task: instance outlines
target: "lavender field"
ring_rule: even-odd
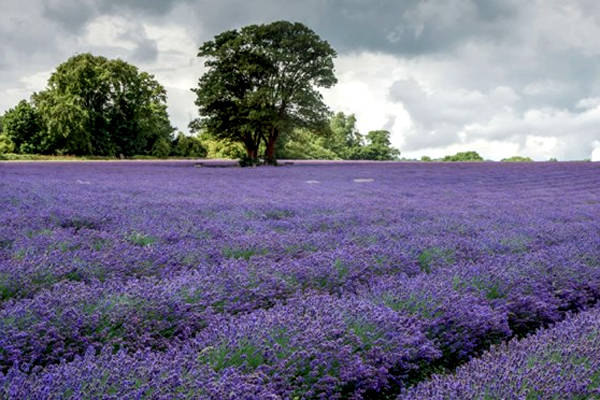
[[[596,163],[384,163],[300,165],[274,168],[194,168],[192,162],[0,163],[0,399],[491,399],[600,398],[600,309],[593,308],[600,296],[600,165]]]

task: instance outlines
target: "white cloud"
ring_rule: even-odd
[[[361,53],[340,55],[336,62],[336,73],[339,83],[332,88],[323,90],[325,102],[335,111],[341,111],[347,114],[355,113],[357,120],[357,128],[364,134],[371,130],[386,129],[392,133],[391,140],[395,146],[401,146],[403,142],[402,132],[410,127],[409,116],[402,105],[389,102],[388,97],[388,92],[395,79],[406,75],[406,68],[404,64],[392,56],[375,53]]]
[[[34,74],[25,76],[20,79],[24,86],[24,90],[28,91],[30,93],[36,91],[42,90],[46,85],[53,71],[49,70],[35,73]]]
[[[566,82],[561,82],[549,79],[543,80],[538,80],[528,83],[523,89],[524,94],[533,96],[561,94],[562,93],[569,89],[569,84]]]
[[[129,50],[136,50],[137,44],[128,34],[131,30],[132,22],[123,17],[106,15],[100,16],[88,23],[85,30],[85,34],[79,38],[79,44],[84,47],[114,47]]]
[[[199,45],[195,41],[191,33],[181,26],[172,25],[143,24],[148,37],[155,42],[158,50],[157,59],[149,63],[142,64],[144,69],[154,75],[167,91],[168,99],[168,112],[172,123],[180,131],[188,132],[188,123],[197,117],[197,109],[194,103],[196,95],[190,90],[197,85],[197,81],[204,70],[201,60],[196,57]]]
[[[594,148],[590,156],[591,161],[598,162],[600,161],[600,141],[598,140],[597,140],[593,142]]]
[[[600,107],[600,97],[593,97],[589,98],[586,98],[582,99],[577,103],[576,108],[579,109],[585,110],[592,109]]]

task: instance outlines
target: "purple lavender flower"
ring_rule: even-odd
[[[539,335],[559,352],[547,355],[533,340],[518,352],[516,342],[477,359],[486,349],[515,337],[522,338],[595,304],[600,296],[600,169],[595,163],[558,163],[450,165],[397,163],[301,164],[292,168],[196,169],[188,162],[0,163],[0,398],[267,398],[393,398],[408,385],[426,381],[401,396],[457,397],[452,393],[503,394],[512,390],[525,396],[596,395],[594,364],[569,356],[577,351],[595,357],[596,340],[578,336],[578,328],[554,328]],[[492,373],[507,360],[528,368],[511,374],[507,385],[474,371],[480,359]],[[454,377],[430,376],[435,372],[448,372],[465,363],[467,372],[457,374],[474,389],[470,392]],[[591,313],[563,326],[596,325]],[[368,184],[355,182],[356,178],[371,179]]]

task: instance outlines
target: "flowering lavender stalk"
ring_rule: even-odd
[[[597,166],[592,163],[496,165],[357,164],[254,169],[197,169],[184,162],[157,163],[0,164],[0,364],[4,398],[82,397],[217,398],[294,398],[352,398],[392,396],[405,384],[424,379],[439,368],[453,368],[480,354],[492,344],[525,335],[595,303],[600,297],[600,189]]]
[[[459,368],[456,373],[448,376],[436,375],[429,381],[407,390],[399,396],[397,400],[422,399],[512,399],[534,398],[547,399],[597,398],[600,394],[600,313],[597,308],[572,317],[549,329],[543,330],[522,340],[514,340],[504,345],[497,346],[482,357],[474,360]]]

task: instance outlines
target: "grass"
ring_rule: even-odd
[[[161,158],[145,155],[136,155],[122,159],[117,157],[103,156],[92,156],[56,155],[26,154],[4,153],[0,155],[0,161],[56,161],[60,162],[71,161],[77,162],[78,161],[108,161],[131,160],[151,160],[155,161],[181,159],[197,159],[197,157],[171,157]]]
[[[224,343],[217,347],[205,349],[205,352],[198,357],[202,361],[207,361],[210,366],[217,372],[229,367],[240,367],[244,364],[248,370],[252,371],[266,362],[259,348],[248,341],[244,340],[239,343],[233,348]]]
[[[15,295],[17,291],[13,284],[11,284],[12,280],[10,274],[4,273],[0,273],[0,302],[5,300],[11,298]]]
[[[222,250],[223,256],[227,258],[242,259],[248,261],[252,256],[257,255],[264,255],[268,253],[268,250],[264,249],[252,248],[243,249],[245,248],[227,247]]]
[[[432,267],[436,264],[442,263],[443,264],[453,264],[455,261],[454,251],[450,249],[444,249],[436,247],[431,247],[424,250],[419,254],[418,259],[418,263],[420,268],[422,272],[427,273],[432,273]]]
[[[133,244],[136,245],[143,247],[149,246],[155,242],[157,240],[154,237],[137,232],[132,232],[127,238],[128,241]]]

